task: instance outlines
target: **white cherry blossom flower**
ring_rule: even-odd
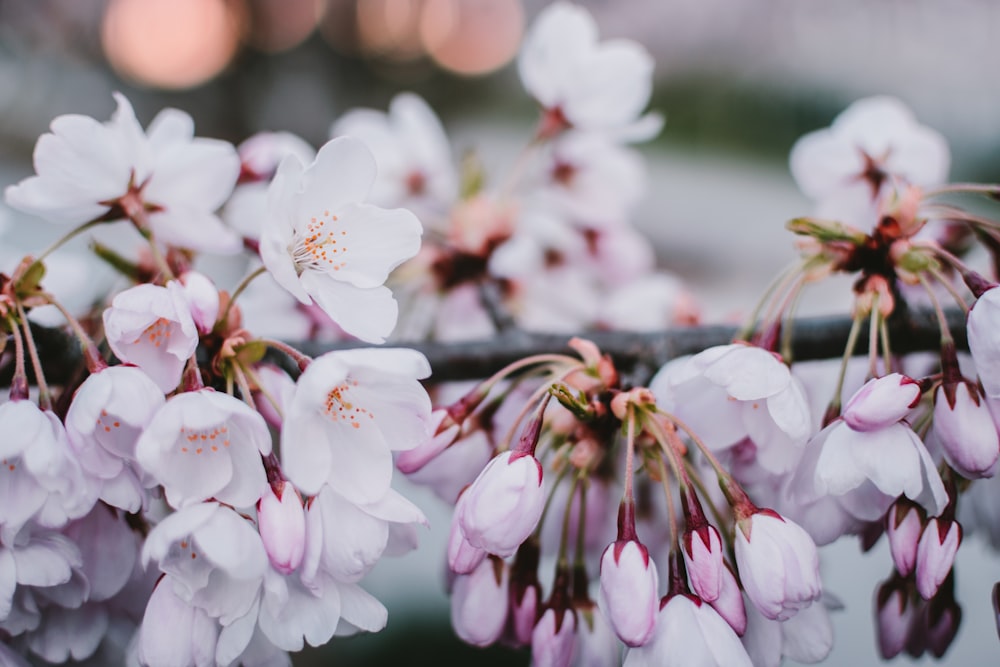
[[[106,124],[81,115],[62,115],[51,122],[52,132],[41,136],[35,148],[34,161],[37,174],[7,188],[4,199],[13,207],[58,223],[75,224],[107,215],[111,220],[141,215],[156,238],[161,242],[206,252],[231,253],[240,250],[240,237],[224,226],[214,213],[230,195],[240,171],[239,159],[234,148],[224,141],[195,137],[191,116],[174,108],[163,110],[144,133],[127,99],[116,92],[117,109]]]
[[[430,436],[431,412],[430,399],[418,380],[430,375],[430,366],[419,352],[405,349],[377,349],[371,348],[331,352],[315,359],[302,374],[287,409],[281,435],[282,467],[287,476],[304,494],[313,495],[326,483],[351,502],[361,504],[377,502],[388,492],[393,470],[391,451],[412,449]]]
[[[558,114],[564,124],[582,129],[620,130],[634,123],[648,103],[652,89],[653,59],[646,50],[633,41],[622,39],[599,42],[596,22],[586,9],[566,2],[556,2],[541,12],[526,37],[518,62],[518,70],[524,86],[550,114]]]
[[[136,443],[136,458],[146,472],[164,487],[166,497],[171,506],[178,507],[212,498],[236,507],[247,507],[255,504],[264,492],[267,482],[261,456],[271,452],[271,439],[266,424],[260,414],[232,396],[208,388],[176,395],[168,400],[156,413]]]
[[[382,209],[365,202],[376,176],[375,159],[361,141],[346,136],[329,142],[321,148],[314,162],[305,168],[292,154],[283,160],[269,189],[269,218],[261,233],[261,258],[276,281],[305,305],[315,302],[345,331],[368,342],[382,343],[395,326],[398,308],[390,290],[383,284],[394,267],[418,253],[422,228],[416,217],[404,209]]]
[[[802,191],[834,216],[842,212],[849,215],[875,210],[871,207],[887,188],[899,183],[923,187],[937,185],[946,180],[950,159],[948,145],[938,132],[918,123],[913,114],[900,100],[890,97],[880,96],[858,100],[840,114],[829,128],[818,130],[801,137],[791,151],[790,162],[792,174]]]
[[[438,117],[422,98],[412,93],[402,93],[393,98],[386,113],[371,109],[355,109],[348,112],[335,122],[331,129],[331,137],[350,135],[362,140],[374,154],[378,173],[369,198],[377,206],[392,207],[402,206],[414,211],[421,220],[442,215],[455,201],[458,195],[458,177],[452,161],[449,141]]]
[[[748,439],[756,446],[756,463],[766,471],[776,474],[789,472],[798,462],[811,429],[810,411],[802,385],[778,356],[761,348],[743,344],[732,344],[710,348],[692,357],[671,361],[660,370],[649,384],[659,404],[686,422],[712,450],[726,450]]]
[[[196,350],[199,340],[197,327],[191,313],[191,307],[182,284],[171,280],[165,287],[146,283],[137,285],[117,294],[103,316],[106,337],[112,350],[119,359],[137,366],[150,376],[164,393],[172,392],[178,385],[186,362]]]

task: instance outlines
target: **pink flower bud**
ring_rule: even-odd
[[[806,531],[797,524],[780,516],[771,510],[759,510],[746,518],[740,520],[736,531],[735,550],[737,565],[744,588],[749,598],[765,617],[775,620],[786,620],[820,597],[822,589],[819,573],[818,555],[815,543]]]
[[[655,563],[650,558],[647,548],[636,540],[618,540],[607,547],[602,557],[600,569],[600,607],[617,635],[626,645],[634,647],[643,645],[650,640],[654,631],[659,605],[658,577]]]
[[[540,599],[541,592],[539,586],[534,584],[522,588],[519,595],[512,587],[511,604],[511,627],[514,642],[519,645],[530,645],[534,628],[539,618]]]
[[[897,571],[903,576],[909,575],[913,570],[916,558],[918,545],[923,527],[921,512],[917,506],[900,498],[890,509],[887,516],[887,533],[890,550]]]
[[[969,347],[987,397],[1000,397],[1000,338],[995,334],[1000,328],[1000,290],[994,286],[981,294],[969,312],[967,326]]]
[[[457,635],[465,642],[480,647],[487,646],[495,642],[502,633],[506,622],[508,609],[508,571],[501,560],[494,558],[483,559],[470,574],[459,575],[455,580],[451,598],[451,621]]]
[[[433,437],[411,449],[400,453],[396,460],[396,468],[408,475],[418,471],[444,451],[448,447],[454,443],[460,432],[461,428],[458,424],[452,423],[445,428],[440,428],[448,415],[446,410],[439,409],[432,412],[430,428],[436,433]]]
[[[928,522],[918,543],[915,569],[917,590],[924,599],[929,600],[934,596],[952,568],[957,550],[961,541],[962,530],[959,522],[935,517]]]
[[[884,428],[901,420],[919,400],[921,394],[919,384],[909,377],[897,373],[893,373],[882,377],[870,380],[851,397],[844,408],[843,415],[844,420],[854,431],[871,431]]]
[[[293,485],[284,481],[279,483],[278,494],[269,483],[257,504],[259,532],[265,549],[274,568],[283,574],[289,574],[301,564],[304,555],[306,526],[305,515],[300,495]]]
[[[722,585],[723,553],[720,535],[714,526],[705,524],[696,530],[685,530],[682,541],[682,550],[689,581],[693,592],[707,602],[713,602],[719,597]]]
[[[508,557],[514,554],[518,547],[535,529],[540,519],[545,500],[545,494],[542,482],[542,468],[535,456],[507,451],[494,458],[483,470],[464,495],[458,518],[463,533],[469,544],[502,557]]]
[[[460,574],[468,574],[475,570],[485,558],[487,553],[484,549],[470,545],[465,537],[460,524],[459,519],[466,493],[459,498],[459,502],[453,514],[447,548],[447,556],[450,569],[454,572]]]
[[[717,613],[727,622],[737,635],[743,636],[747,629],[747,613],[741,589],[729,564],[724,562],[721,576],[720,593],[719,597],[710,603]]]
[[[986,402],[977,386],[963,381],[951,385],[943,384],[938,387],[935,398],[933,427],[939,439],[945,456],[949,463],[964,476],[972,478],[987,476],[1000,456],[1000,438]]]
[[[189,271],[179,277],[190,306],[190,312],[199,332],[206,335],[213,329],[219,313],[220,305],[219,290],[207,276],[197,272]]]
[[[883,584],[877,591],[875,601],[875,608],[877,638],[880,654],[886,660],[893,658],[901,652],[906,644],[916,607],[910,600],[910,595],[901,579],[893,578]]]
[[[573,609],[564,609],[548,608],[534,628],[531,639],[533,667],[568,667],[573,657],[576,634],[576,617]]]

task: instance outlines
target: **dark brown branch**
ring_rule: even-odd
[[[570,336],[509,331],[490,340],[458,343],[409,343],[400,345],[421,351],[430,362],[435,380],[445,381],[477,379],[487,376],[513,361],[542,352],[565,352]],[[661,365],[674,358],[732,341],[737,329],[731,326],[700,326],[653,333],[637,333],[602,331],[580,334],[591,340],[612,357],[620,371],[636,382],[645,382]],[[852,321],[845,317],[801,318],[795,322],[792,341],[794,359],[800,361],[841,357]],[[43,360],[44,371],[51,384],[61,384],[71,377],[81,360],[79,346],[73,338],[61,330],[33,326]],[[937,350],[941,338],[932,312],[915,310],[889,327],[894,353]],[[955,311],[948,313],[949,325],[959,349],[967,349],[964,313]],[[362,347],[361,343],[320,344],[307,342],[294,345],[309,356],[317,356],[330,350]],[[0,368],[0,386],[9,386],[12,364]],[[860,355],[867,351],[867,326],[856,348]]]

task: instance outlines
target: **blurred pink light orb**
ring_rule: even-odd
[[[426,0],[421,14],[420,33],[425,48],[433,60],[443,68],[464,75],[481,75],[495,70],[505,65],[517,54],[524,28],[524,11],[520,0]]]
[[[239,45],[245,8],[240,0],[109,0],[102,27],[102,46],[111,66],[121,75],[138,83],[156,87],[178,89],[196,86],[219,74],[234,56]]]

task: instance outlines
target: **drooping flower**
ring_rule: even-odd
[[[330,133],[332,137],[348,135],[362,140],[374,154],[378,170],[370,197],[373,204],[388,207],[402,206],[414,211],[423,221],[425,216],[442,215],[454,202],[458,195],[458,178],[452,162],[450,144],[438,117],[422,98],[412,93],[401,93],[393,98],[386,113],[371,109],[355,109],[348,112],[335,122]]]
[[[362,504],[375,502],[383,498],[389,489],[393,468],[391,451],[412,449],[430,436],[431,402],[418,380],[430,375],[429,363],[419,352],[405,349],[376,349],[372,348],[331,352],[315,359],[299,378],[295,391],[288,405],[281,436],[283,469],[288,478],[305,494],[314,495],[326,482],[349,501]]]
[[[106,124],[81,115],[62,115],[51,122],[51,133],[42,135],[35,147],[34,161],[37,174],[7,188],[4,196],[9,205],[58,223],[77,224],[103,216],[115,219],[140,216],[158,241],[204,252],[231,253],[240,250],[240,237],[224,226],[215,213],[231,193],[241,169],[235,149],[225,141],[195,137],[191,116],[174,108],[163,110],[144,133],[126,97],[116,92],[117,109]]]
[[[375,159],[361,141],[347,136],[330,141],[320,149],[314,162],[305,167],[294,155],[288,155],[280,164],[269,191],[269,218],[261,233],[260,251],[264,264],[278,283],[306,305],[315,302],[345,331],[368,342],[382,343],[395,326],[398,309],[390,290],[383,285],[392,270],[419,250],[422,228],[416,217],[404,209],[384,209],[364,203],[376,177]]]
[[[255,504],[264,492],[267,482],[261,456],[271,452],[271,439],[266,424],[260,414],[233,396],[208,389],[178,394],[171,398],[158,410],[137,441],[136,458],[146,472],[162,485],[168,502],[176,508],[212,498],[236,507],[247,507]]]
[[[596,22],[586,9],[566,2],[557,2],[542,11],[527,34],[518,62],[518,70],[524,86],[538,101],[547,113],[567,126],[590,130],[622,130],[636,121],[648,102],[651,95],[653,60],[646,50],[633,41],[622,39],[599,42]]]
[[[819,598],[822,588],[819,573],[819,564],[816,546],[809,534],[797,524],[769,510],[759,510],[739,521],[735,533],[735,553],[738,570],[747,595],[761,613],[769,619],[786,620]]]
[[[600,607],[618,637],[628,646],[640,646],[649,641],[654,632],[659,603],[658,579],[656,566],[644,545],[634,540],[617,540],[607,547],[601,559],[600,576]]]
[[[184,366],[198,346],[198,330],[191,313],[191,307],[182,284],[171,280],[165,287],[146,283],[137,285],[117,294],[103,316],[107,340],[114,354],[124,362],[136,365],[152,378],[164,393],[172,392],[180,381]]]
[[[508,601],[509,571],[502,561],[492,557],[483,560],[470,574],[458,575],[454,583],[451,598],[451,615],[452,625],[459,637],[465,641],[476,646],[487,646],[499,639],[507,620],[508,610]]]
[[[899,185],[932,186],[945,182],[950,160],[947,143],[939,133],[918,123],[911,110],[896,98],[878,96],[856,101],[836,118],[831,126],[802,136],[791,150],[790,163],[792,173],[801,190],[831,212],[853,212],[870,210],[885,188]]]
[[[469,544],[501,557],[510,557],[538,525],[545,500],[545,488],[543,484],[541,465],[534,456],[507,451],[492,459],[464,494],[459,519],[462,533]]]

